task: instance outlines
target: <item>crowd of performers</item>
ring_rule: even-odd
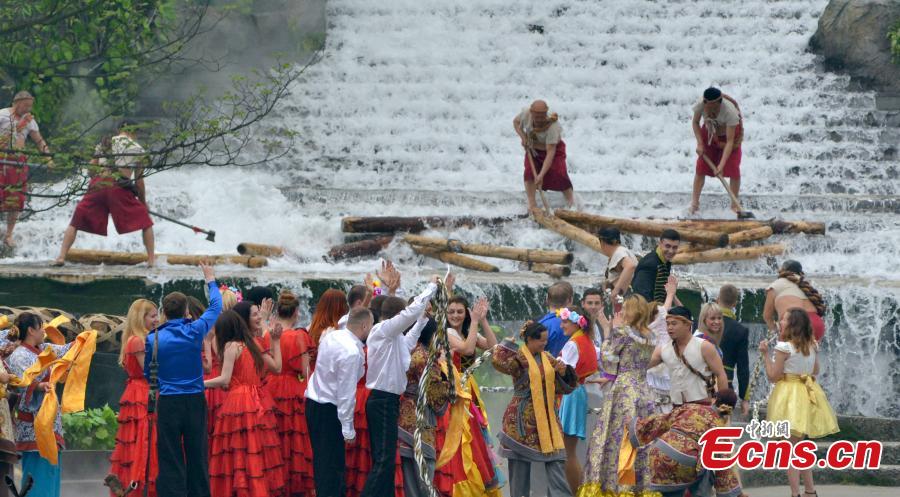
[[[120,402],[119,425],[110,473],[123,483],[158,496],[425,496],[431,484],[443,497],[500,496],[504,485],[514,497],[531,495],[532,469],[543,473],[550,496],[665,495],[742,495],[737,470],[708,472],[698,464],[698,437],[709,428],[728,424],[734,405],[748,406],[747,329],[736,320],[737,289],[726,284],[716,302],[703,305],[697,323],[675,295],[677,284],[669,261],[680,243],[677,232],[664,233],[656,249],[637,262],[612,230],[598,234],[610,258],[604,288],[586,289],[575,307],[573,286],[561,281],[547,289],[547,313],[527,322],[501,339],[488,321],[488,300],[469,301],[453,292],[454,275],[441,282],[436,276],[414,298],[401,298],[401,275],[390,262],[347,293],[333,288],[323,293],[307,326],[298,324],[300,301],[292,292],[256,287],[244,292],[217,284],[211,267],[203,265],[209,306],[176,291],[164,297],[160,306],[141,298],[128,311],[119,361],[129,377]],[[788,260],[767,292],[766,317],[775,346],[760,342],[766,373],[775,386],[768,404],[768,419],[790,421],[792,441],[837,433],[836,417],[816,381],[823,300],[805,278],[798,262]],[[35,451],[42,432],[35,429],[35,414],[53,388],[48,372],[23,382],[47,347],[62,356],[72,344],[44,342],[50,328],[35,313],[23,312],[0,333],[3,361],[0,381],[17,394],[15,404],[0,403],[2,437],[15,441],[23,457],[23,472],[36,477],[31,496],[59,496],[60,468]],[[491,427],[472,365],[486,359],[498,372],[511,377],[514,392],[499,427]],[[811,472],[788,471],[792,494],[815,494]],[[603,393],[596,426],[587,426],[589,386]],[[58,408],[51,435],[61,449],[64,443]],[[421,434],[421,465],[416,462],[415,434]],[[575,447],[587,438],[587,458],[583,461]],[[446,288],[440,309],[434,307],[441,288]],[[508,475],[501,470],[501,459],[507,459]]]

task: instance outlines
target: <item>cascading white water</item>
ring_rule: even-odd
[[[218,249],[172,225],[156,226],[159,252],[226,253],[242,240],[287,245],[302,261],[273,262],[275,268],[324,271],[370,269],[371,263],[326,264],[320,256],[341,239],[339,219],[342,215],[467,214],[492,216],[525,212],[522,185],[523,156],[511,123],[515,114],[535,98],[545,98],[560,116],[568,149],[570,173],[585,210],[616,215],[672,217],[683,214],[690,190],[694,158],[690,108],[705,87],[716,84],[739,101],[745,117],[743,184],[747,205],[757,216],[826,221],[830,230],[825,237],[790,236],[791,256],[802,261],[812,279],[826,275],[890,281],[878,288],[840,287],[829,290],[833,300],[843,303],[844,319],[828,346],[833,359],[826,368],[827,387],[848,409],[870,414],[900,414],[897,402],[875,397],[900,393],[896,359],[900,345],[900,263],[900,198],[896,197],[900,168],[894,158],[900,131],[884,127],[871,93],[852,91],[848,77],[824,72],[806,47],[826,0],[762,1],[623,1],[393,0],[389,2],[334,0],[328,3],[328,35],[324,59],[309,70],[270,124],[300,131],[296,152],[280,163],[253,170],[181,170],[153,177],[147,186],[152,206],[218,232]],[[521,220],[506,226],[452,231],[454,238],[532,247],[563,247],[562,238]],[[22,225],[21,260],[52,257],[72,206],[36,216]],[[773,275],[772,267],[761,261],[697,266],[690,270],[699,276]],[[140,250],[139,236],[81,237],[78,247]],[[703,217],[730,217],[718,183],[707,181]],[[598,272],[604,257],[576,247],[581,267]],[[857,346],[871,353],[866,370],[860,376],[854,351]],[[409,262],[416,260],[408,248],[392,247],[391,256]],[[514,263],[499,263],[504,272],[517,269]]]

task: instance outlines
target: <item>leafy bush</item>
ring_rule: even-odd
[[[81,412],[62,415],[62,422],[67,448],[75,450],[112,450],[115,446],[115,439],[118,427],[117,420],[117,413],[107,405],[102,408],[88,409]]]
[[[900,21],[897,21],[894,25],[888,32],[888,37],[890,41],[891,47],[891,53],[892,53],[894,62],[900,64]]]

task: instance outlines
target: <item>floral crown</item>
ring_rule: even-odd
[[[243,299],[242,292],[238,288],[233,286],[229,286],[222,284],[219,288],[220,292],[223,292],[227,290],[233,293],[236,297],[237,302],[241,302]]]
[[[587,318],[581,315],[574,311],[567,308],[563,308],[556,311],[556,316],[563,320],[567,320],[578,325],[579,327],[583,329],[587,326],[588,322]]]

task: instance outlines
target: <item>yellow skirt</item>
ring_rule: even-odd
[[[777,382],[768,401],[767,417],[768,421],[789,421],[792,436],[801,437],[805,436],[812,439],[825,437],[840,431],[835,414],[826,397],[824,392],[811,376],[805,375],[786,374],[784,379]]]

